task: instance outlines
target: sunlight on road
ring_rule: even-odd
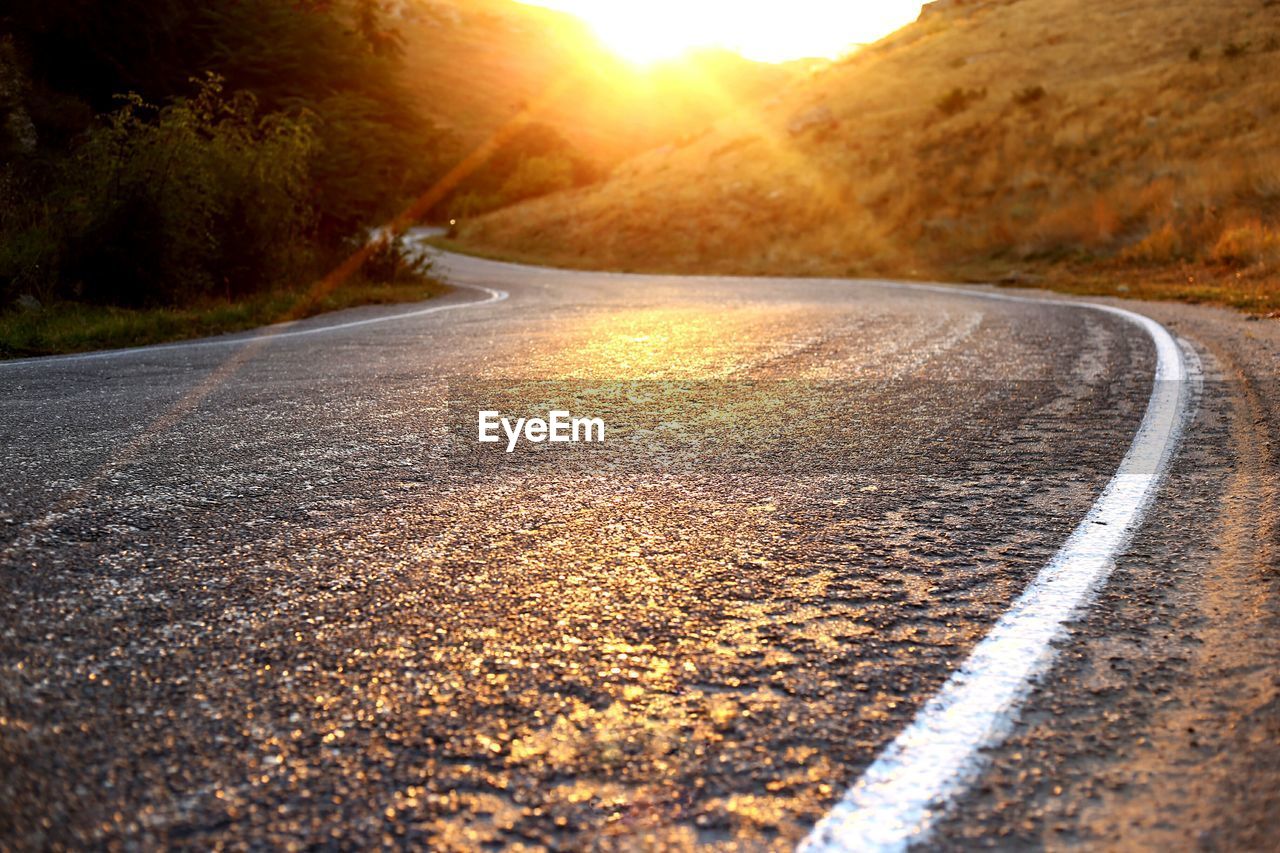
[[[530,362],[531,375],[547,375],[561,378],[648,379],[676,376],[691,376],[705,379],[720,377],[738,366],[738,360],[755,350],[754,340],[761,332],[760,325],[768,320],[757,312],[728,308],[714,314],[697,307],[663,307],[602,314],[589,318],[570,334],[567,342],[560,333],[562,349]]]

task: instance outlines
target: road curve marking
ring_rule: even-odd
[[[1011,730],[1017,710],[1029,694],[1036,678],[1047,670],[1056,653],[1052,643],[1066,634],[1064,624],[1091,601],[1147,514],[1175,454],[1191,412],[1193,373],[1181,348],[1165,328],[1152,319],[1124,309],[1090,303],[968,291],[969,295],[1003,300],[1083,307],[1116,315],[1143,329],[1155,344],[1157,360],[1152,391],[1144,417],[1122,463],[1080,524],[945,684],[917,713],[912,721],[883,751],[799,846],[801,853],[837,851],[899,851],[927,839],[935,823],[988,764],[982,750],[999,745]],[[954,289],[928,285],[904,286],[958,294]]]
[[[374,324],[417,317],[439,312],[479,306],[504,300],[510,295],[507,291],[471,284],[456,284],[452,287],[483,292],[487,296],[478,300],[440,304],[398,313],[327,325],[313,326],[302,329],[291,329],[286,325],[278,331],[273,331],[277,326],[265,326],[255,334],[109,350],[87,353],[0,361],[0,369],[24,366],[54,365],[80,361],[100,360],[144,353],[271,342],[280,339],[325,333]]]

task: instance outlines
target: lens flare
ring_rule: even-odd
[[[633,63],[646,64],[676,58],[690,50],[701,48],[724,48],[758,61],[777,62],[810,57],[836,58],[859,44],[871,42],[914,20],[920,10],[920,0],[883,0],[879,2],[850,2],[846,0],[795,0],[785,3],[742,2],[738,0],[649,0],[645,2],[619,2],[615,0],[521,0],[527,3],[568,12],[582,18],[613,51]]]

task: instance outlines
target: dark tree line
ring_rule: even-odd
[[[0,19],[0,304],[28,295],[41,299],[77,298],[119,304],[175,304],[210,295],[234,296],[283,283],[303,284],[393,209],[439,174],[443,164],[444,136],[414,112],[396,77],[401,45],[391,16],[374,0],[7,0]]]

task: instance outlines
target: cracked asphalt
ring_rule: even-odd
[[[1148,339],[1118,318],[1078,308],[832,281],[625,276],[521,267],[448,255],[441,262],[450,280],[508,290],[507,301],[311,335],[225,346],[156,348],[103,359],[0,364],[0,848],[13,849],[415,846],[438,850],[674,848],[787,849],[796,843],[940,684],[1078,523],[1123,456],[1147,402],[1154,355]],[[1231,394],[1220,394],[1218,438],[1156,511],[1157,537],[1123,561],[1121,578],[1151,578],[1179,547],[1184,575],[1198,578],[1186,541],[1208,542],[1232,471],[1265,476],[1272,456],[1232,457]],[[944,828],[943,841],[1052,846],[1064,837],[1046,806],[1016,815],[997,801],[1024,757],[997,756],[991,783]],[[542,445],[512,454],[474,442],[475,411],[481,404],[523,414],[561,404],[609,423],[604,445]],[[1103,725],[1082,715],[1083,734],[1065,730],[1033,792],[1053,798],[1052,772],[1084,774],[1069,745]],[[382,307],[343,312],[338,321],[395,314]],[[460,289],[441,302],[476,299]]]

